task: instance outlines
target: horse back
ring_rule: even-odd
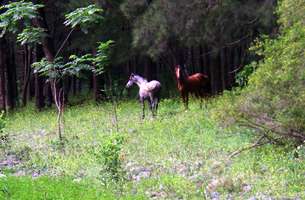
[[[159,81],[153,80],[149,82],[146,84],[147,90],[148,88],[148,91],[156,92],[160,90],[161,88],[161,83]]]
[[[207,75],[201,73],[197,73],[195,74],[194,74],[188,77],[187,81],[190,86],[197,87],[203,87],[207,85],[209,80]]]

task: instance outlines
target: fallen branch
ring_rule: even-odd
[[[262,121],[263,120],[263,123],[261,123],[255,122],[249,119],[245,118],[244,119],[249,127],[256,128],[260,129],[267,133],[268,132],[274,133],[274,134],[282,136],[284,138],[295,139],[293,140],[300,142],[301,144],[304,140],[305,142],[305,134],[301,132],[298,132],[294,130],[290,130],[285,132],[282,130],[281,129],[282,125],[278,122],[277,122],[270,118],[265,117],[263,118],[261,117],[260,119],[256,116],[252,115],[252,117],[257,118],[260,120]],[[273,126],[271,127],[265,124],[268,123],[272,123]],[[270,137],[269,135],[270,139],[273,139]],[[275,139],[272,140],[276,141]],[[280,144],[282,143],[281,141]]]
[[[246,147],[240,149],[231,153],[228,158],[229,159],[233,158],[232,157],[236,156],[244,151],[249,150],[253,148],[254,148],[270,143],[270,140],[263,142],[262,141],[265,137],[264,135],[262,136],[254,143]]]
[[[268,132],[271,130],[267,130],[263,128],[265,127],[262,127],[256,124],[252,123],[249,120],[249,123],[239,123],[240,126],[242,126],[256,130],[258,133],[259,131],[259,134],[263,136],[271,142],[276,143],[279,141],[268,134]]]

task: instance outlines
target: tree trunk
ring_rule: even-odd
[[[47,25],[45,14],[45,12],[44,8],[40,8],[39,10],[40,18],[37,18],[32,21],[35,26],[38,27],[42,28],[47,31],[48,37],[44,37],[42,41],[42,46],[44,54],[46,58],[49,62],[53,62],[55,55],[55,50],[53,42],[53,38],[51,38],[49,29]]]
[[[230,89],[233,85],[234,80],[233,71],[234,70],[233,65],[234,67],[233,60],[233,54],[232,47],[227,47],[226,56],[227,64],[226,68],[228,72],[227,73],[227,77],[226,82],[227,80],[227,87],[228,85]]]
[[[37,109],[40,110],[45,107],[45,97],[43,93],[45,82],[44,78],[39,75],[40,74],[35,74],[35,104]],[[41,46],[39,45],[36,49],[36,61],[40,61],[43,57],[43,50]]]
[[[233,71],[232,69],[233,73],[232,74],[235,80],[235,78],[236,74],[240,66],[239,67],[240,62],[240,58],[239,47],[235,47],[234,49],[233,60]]]
[[[213,64],[214,72],[213,70],[214,76],[214,82],[215,86],[214,88],[215,94],[217,94],[222,91],[221,88],[221,78],[220,74],[221,70],[220,72],[221,64],[221,55],[220,57],[221,52],[219,51],[218,51],[214,58],[214,66]]]
[[[76,79],[77,84],[78,82],[77,89],[78,94],[81,94],[82,90],[82,81],[80,79]]]
[[[51,107],[53,102],[54,102],[53,98],[51,85],[49,81],[48,83],[45,84],[44,89],[44,95],[46,98],[46,105],[47,107]]]
[[[12,109],[16,107],[17,99],[17,79],[16,72],[15,53],[15,44],[12,42],[11,41],[8,47],[9,51],[9,57],[7,57],[7,63],[8,63],[6,71],[7,73],[7,95],[6,104],[8,109]]]
[[[72,76],[72,86],[71,84],[72,90],[72,94],[75,95],[76,95],[76,77],[74,76]]]
[[[26,106],[28,100],[30,95],[29,92],[30,94],[29,84],[30,86],[31,73],[32,55],[32,50],[27,45],[25,46],[24,47],[24,72],[23,81],[22,98],[22,105],[25,106]]]
[[[206,44],[204,47],[204,62],[206,65],[205,70],[206,68],[206,73],[208,76],[209,80],[209,84],[210,94],[213,94],[213,81],[212,83],[213,78],[212,69],[211,71],[212,66],[212,62],[211,55],[206,52],[209,52],[210,50],[209,48]]]
[[[208,75],[209,74],[208,71],[208,56],[206,55],[206,51],[207,51],[206,47],[202,47],[200,44],[199,49],[199,60],[201,73],[202,71],[203,73]]]
[[[40,18],[36,18],[31,22],[37,27],[39,27],[45,29],[48,34],[48,37],[44,37],[41,43],[44,54],[46,58],[49,62],[53,62],[55,58],[55,50],[53,42],[49,29],[47,25],[44,8],[40,8],[42,9],[39,9]],[[53,80],[49,80],[50,86],[51,87],[48,86],[48,90],[49,92],[49,88],[51,89],[54,101],[55,104],[58,112],[58,130],[59,140],[62,142],[63,117],[64,107],[64,92],[63,88],[58,86],[58,84],[57,80],[51,79]]]
[[[207,55],[206,56],[207,67],[208,65],[207,69],[208,77],[209,77],[211,93],[214,94],[216,93],[215,84],[216,86],[215,79],[215,58],[213,58],[213,55],[209,54]],[[206,47],[206,52],[209,52],[210,50],[210,48],[208,47]]]
[[[190,49],[190,53],[191,67],[193,73],[197,71],[196,67],[198,66],[195,66],[195,57],[194,53],[195,55],[194,49],[192,46]]]
[[[6,92],[5,87],[6,83],[5,76],[6,61],[6,57],[7,57],[6,53],[7,51],[6,46],[6,42],[4,38],[0,38],[0,73],[0,109],[2,110],[6,110]]]
[[[51,38],[51,35],[46,21],[45,12],[44,8],[40,8],[42,9],[39,9],[40,18],[37,18],[32,21],[33,24],[37,27],[39,27],[45,29],[48,35],[48,37],[44,37],[41,44],[42,44],[42,48],[44,53],[44,55],[49,62],[53,62],[54,60],[55,54],[55,50],[53,42],[53,38]],[[46,83],[45,91],[47,99],[48,106],[52,106],[51,105],[53,101],[52,99],[52,95],[54,95],[54,91],[52,91],[52,88],[50,82],[47,85]],[[39,0],[37,1],[40,2]]]
[[[93,96],[95,101],[98,102],[102,100],[102,99],[106,97],[105,88],[105,81],[102,75],[98,75],[94,73],[93,74]]]
[[[44,83],[44,78],[37,74],[35,74],[35,103],[36,107],[39,111],[43,109],[45,105],[45,98],[43,93]]]
[[[220,71],[221,91],[225,90],[226,88],[226,69],[225,71],[226,65],[226,48],[224,48],[220,50]]]

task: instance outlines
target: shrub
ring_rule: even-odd
[[[305,2],[301,0],[291,1],[293,0],[284,0],[279,3],[277,12],[279,16],[279,22],[281,27],[279,36],[275,39],[266,38],[256,43],[253,49],[255,49],[257,54],[264,58],[258,62],[256,71],[250,75],[248,84],[236,99],[229,104],[231,108],[229,113],[235,120],[260,132],[266,137],[274,141],[285,143],[288,141],[294,141],[301,142],[305,140],[305,89],[304,85],[305,81],[305,25],[305,17],[304,12],[305,6]]]
[[[123,179],[124,177],[124,173],[122,167],[121,151],[124,143],[124,138],[123,136],[118,134],[113,134],[115,135],[110,136],[104,140],[103,144],[101,145],[100,149],[96,155],[100,161],[104,168],[101,173],[103,178],[106,181],[110,179],[110,180],[119,181]]]
[[[243,87],[247,85],[249,80],[249,78],[251,75],[255,70],[257,66],[257,63],[256,62],[252,62],[251,64],[244,66],[244,68],[236,75],[235,80],[236,78],[236,83],[241,87]]]

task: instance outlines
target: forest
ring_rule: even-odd
[[[52,0],[1,0],[0,5],[0,111],[0,199],[72,199],[246,199],[251,200],[288,199],[305,200],[305,0],[91,0],[66,1]]]

